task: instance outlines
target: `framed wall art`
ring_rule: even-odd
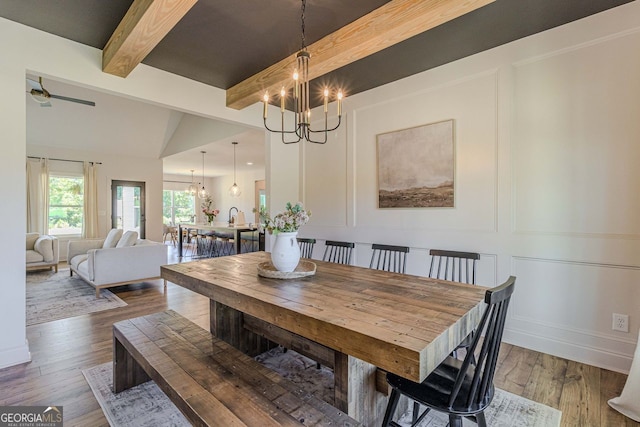
[[[377,135],[378,208],[387,208],[454,207],[455,152],[454,147],[454,120],[448,120]]]

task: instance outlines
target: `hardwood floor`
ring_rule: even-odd
[[[208,330],[208,299],[170,283],[165,294],[161,280],[144,283],[119,287],[110,289],[126,302],[127,306],[92,314],[26,327],[32,359],[29,363],[0,370],[0,405],[58,405],[64,407],[65,426],[108,426],[107,421],[80,371],[112,360],[112,324],[117,321],[165,310],[171,308]],[[607,406],[607,400],[620,394],[626,380],[625,375],[510,345],[503,344],[495,380],[496,386],[510,392],[559,409],[563,412],[561,426],[640,426]]]

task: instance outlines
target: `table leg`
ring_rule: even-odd
[[[235,238],[236,250],[236,254],[241,254],[241,231],[237,229],[233,231],[235,231]]]
[[[182,254],[183,249],[183,238],[182,227],[180,223],[178,226],[178,257],[182,259],[183,253]]]
[[[213,300],[210,300],[210,332],[216,337],[226,342],[249,356],[254,357],[272,348],[277,345],[267,339],[256,334],[250,331],[244,327],[244,322],[243,313],[239,311]]]
[[[370,364],[352,356],[336,351],[334,371],[335,379],[335,403],[336,407],[367,426],[376,426],[381,425],[388,400],[386,395],[376,390],[376,366]],[[404,398],[399,403],[398,414],[406,411],[408,407],[408,400]]]

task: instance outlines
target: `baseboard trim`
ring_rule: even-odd
[[[25,340],[24,345],[12,348],[7,349],[0,352],[0,369],[20,364],[29,362],[31,361],[31,357],[29,349],[28,340]]]
[[[569,342],[556,339],[552,337],[535,334],[521,329],[510,327],[505,327],[503,341],[510,344],[578,362],[621,373],[628,374],[630,369],[633,358],[633,354],[622,354],[582,344]]]

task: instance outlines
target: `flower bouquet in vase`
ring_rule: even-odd
[[[212,206],[213,202],[212,197],[208,196],[202,201],[201,208],[203,213],[207,218],[207,222],[212,226],[216,217],[219,213],[219,209],[213,209]]]
[[[277,214],[271,219],[265,209],[260,209],[260,218],[264,222],[266,230],[275,235],[275,242],[272,248],[271,255],[272,264],[278,271],[285,272],[290,272],[294,271],[298,264],[300,259],[300,251],[297,239],[298,229],[309,221],[311,212],[304,209],[302,203],[299,202],[293,205],[288,201],[285,211]]]

